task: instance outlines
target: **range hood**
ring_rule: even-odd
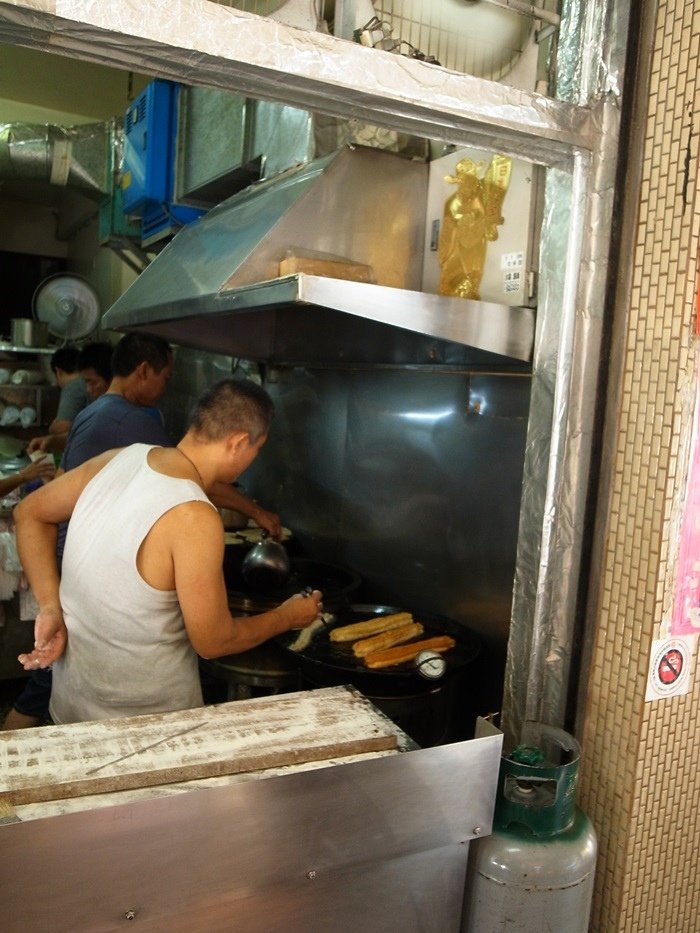
[[[154,332],[177,344],[258,361],[285,363],[469,364],[526,363],[531,359],[534,330],[533,309],[428,294],[420,290],[429,165],[377,149],[352,147],[295,168],[232,196],[195,223],[183,228],[102,318],[104,328]],[[291,257],[332,270],[334,261],[344,261],[346,268],[362,270],[367,282],[301,272],[280,276],[280,263]]]

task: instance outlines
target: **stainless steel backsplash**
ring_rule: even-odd
[[[276,367],[263,370],[263,382],[275,401],[276,414],[268,443],[241,481],[248,493],[281,515],[284,524],[293,530],[306,556],[351,568],[362,576],[364,598],[445,615],[505,646],[510,617],[530,386],[529,376],[518,373],[391,368],[316,369]],[[163,407],[172,436],[181,436],[193,401],[208,384],[231,373],[235,363],[227,357],[179,348],[174,377]]]

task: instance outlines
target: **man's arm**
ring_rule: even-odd
[[[321,609],[321,595],[317,590],[309,597],[292,597],[273,610],[254,616],[233,618],[229,609],[222,568],[224,545],[223,531],[220,519],[208,505],[201,503],[190,503],[178,516],[174,515],[167,532],[169,538],[175,576],[175,587],[183,614],[188,636],[196,652],[205,659],[242,652],[258,645],[272,637],[293,628],[302,628],[314,621]]]
[[[67,436],[72,425],[72,420],[62,419],[54,419],[48,427],[49,435],[58,435]]]
[[[232,509],[238,511],[252,519],[262,528],[266,529],[274,538],[280,538],[282,530],[281,522],[278,515],[261,507],[237,490],[233,485],[217,482],[208,490],[209,498],[217,507]]]
[[[59,577],[56,556],[57,525],[69,518],[81,492],[90,480],[118,451],[109,451],[58,477],[23,499],[14,511],[17,546],[20,562],[39,605],[39,611],[35,624],[35,645],[33,651],[18,658],[26,669],[48,666],[62,654],[67,642],[59,596]]]

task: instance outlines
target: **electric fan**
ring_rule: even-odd
[[[79,275],[58,273],[47,278],[41,282],[35,291],[32,302],[32,312],[36,320],[47,324],[49,333],[67,343],[86,337],[96,329],[100,319],[100,307],[98,295],[90,283]]]

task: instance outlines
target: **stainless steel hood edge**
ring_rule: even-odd
[[[350,362],[437,363],[449,361],[439,347],[443,344],[459,345],[525,363],[532,359],[535,315],[533,309],[436,295],[385,286],[299,274],[221,292],[213,302],[211,295],[149,309],[148,319],[134,313],[111,326],[109,312],[104,316],[103,326],[122,330],[139,329],[159,333],[174,343],[246,358],[281,362],[346,360]],[[400,335],[407,332],[421,338],[407,346]]]
[[[358,282],[340,281],[322,277],[299,275],[297,279],[298,301],[321,308],[334,308],[356,317],[389,325],[439,340],[447,341],[528,362],[532,356],[534,328],[534,313],[531,309],[470,300]]]

